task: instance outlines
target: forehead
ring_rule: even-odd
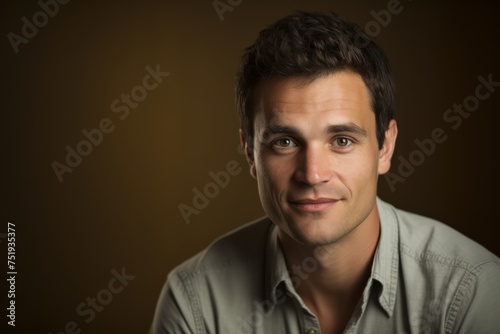
[[[365,123],[364,118],[375,118],[371,106],[370,94],[361,76],[349,71],[340,71],[307,81],[302,78],[279,78],[269,79],[261,83],[259,89],[256,119],[267,123],[274,121],[299,121],[314,118],[335,118],[357,123]]]

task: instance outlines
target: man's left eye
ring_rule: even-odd
[[[335,146],[342,147],[346,147],[352,144],[352,140],[348,139],[350,138],[341,137],[339,138],[335,138],[333,142]]]

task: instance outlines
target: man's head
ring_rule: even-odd
[[[309,245],[327,244],[335,242],[347,235],[363,222],[377,220],[375,201],[378,175],[388,171],[397,133],[397,128],[393,116],[393,79],[388,62],[381,49],[373,43],[365,43],[362,32],[331,13],[305,13],[301,12],[281,20],[261,33],[255,44],[248,48],[243,56],[237,84],[237,98],[241,121],[241,138],[253,176],[257,179],[261,201],[266,212],[280,229],[281,236]],[[362,40],[364,45],[357,45]]]

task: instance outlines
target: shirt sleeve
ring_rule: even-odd
[[[195,326],[195,317],[190,303],[190,299],[187,291],[182,281],[176,272],[170,273],[165,284],[163,287],[158,301],[150,330],[150,334],[192,334],[196,333]]]
[[[486,264],[484,270],[478,273],[476,283],[470,288],[468,297],[469,303],[457,333],[473,333],[477,334],[484,333],[500,333],[500,265],[497,261]]]

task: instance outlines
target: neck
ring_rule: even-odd
[[[280,231],[279,236],[287,264],[293,278],[294,285],[298,293],[307,305],[314,309],[321,309],[325,307],[344,307],[348,305],[353,309],[359,300],[370,274],[374,255],[380,233],[380,225],[378,212],[376,204],[374,209],[367,219],[339,240],[331,244],[323,246],[313,246],[300,244]]]

